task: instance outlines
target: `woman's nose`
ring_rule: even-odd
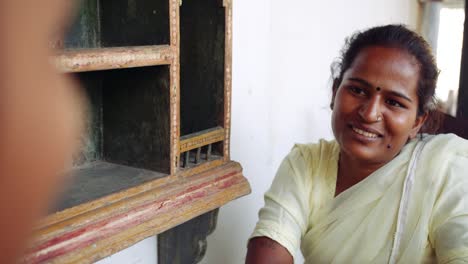
[[[370,99],[363,103],[359,110],[359,114],[363,121],[371,123],[378,122],[382,120],[382,116],[380,103],[378,98],[370,98]]]

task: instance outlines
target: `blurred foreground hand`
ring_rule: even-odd
[[[53,53],[48,44],[50,39],[62,36],[73,1],[53,0],[0,0],[0,263],[15,263],[24,251],[35,223],[45,215],[63,179],[63,173],[77,147],[81,126],[80,96],[74,83],[63,75],[60,75],[50,62]]]

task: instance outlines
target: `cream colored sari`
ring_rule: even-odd
[[[282,164],[270,190],[265,195],[265,207],[260,210],[258,223],[252,236],[268,236],[283,245],[293,254],[299,245],[307,263],[422,263],[429,262],[450,263],[468,263],[468,145],[466,141],[453,135],[439,135],[409,142],[397,157],[361,182],[335,197],[337,159],[339,151],[336,143],[323,141],[318,144],[296,146]]]

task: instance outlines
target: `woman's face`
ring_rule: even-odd
[[[346,155],[352,159],[374,164],[385,164],[396,156],[409,138],[415,137],[426,118],[426,115],[417,117],[418,105],[417,86],[419,75],[419,67],[414,58],[400,49],[376,46],[372,46],[362,50],[357,56],[349,69],[345,71],[342,81],[334,91],[334,104],[332,118],[333,133],[341,148],[341,155]]]

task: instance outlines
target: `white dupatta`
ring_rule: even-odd
[[[434,249],[436,245],[449,244],[454,247],[438,251],[438,259],[453,259],[466,253],[468,261],[468,235],[459,242],[453,228],[448,227],[448,232],[441,233],[444,220],[448,223],[452,213],[466,215],[466,225],[461,229],[468,234],[468,175],[464,176],[468,171],[468,146],[466,141],[452,135],[441,135],[439,136],[428,136],[408,143],[397,157],[359,183],[334,198],[325,206],[309,217],[308,228],[302,238],[301,250],[307,263],[427,263],[436,261]],[[444,191],[449,183],[464,190],[453,194]],[[446,203],[442,206],[438,205],[444,196],[459,202]],[[436,237],[444,237],[443,241],[436,243]],[[461,198],[449,197],[458,194]]]

